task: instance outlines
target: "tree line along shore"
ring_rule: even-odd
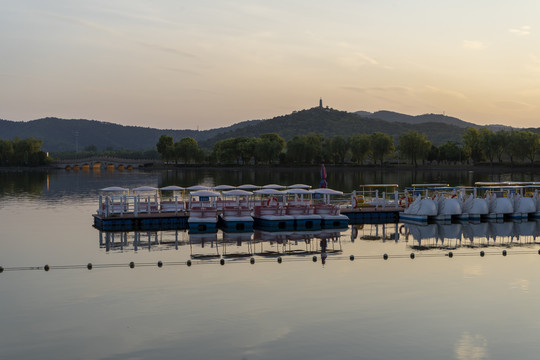
[[[438,146],[434,145],[424,134],[412,130],[394,138],[387,134],[380,132],[369,134],[356,134],[349,137],[336,136],[329,138],[316,133],[295,136],[287,142],[277,133],[263,134],[257,137],[233,137],[218,141],[209,149],[201,148],[195,139],[187,136],[175,142],[171,136],[161,135],[155,148],[146,151],[118,150],[107,149],[101,152],[93,144],[77,152],[47,153],[41,150],[42,141],[35,138],[7,140],[0,139],[0,166],[6,167],[19,166],[43,166],[59,159],[73,159],[97,156],[107,156],[134,159],[159,159],[170,165],[229,166],[262,166],[266,165],[305,166],[323,163],[337,165],[375,165],[379,166],[397,164],[418,167],[449,164],[512,166],[533,165],[540,152],[540,135],[527,130],[495,131],[485,128],[471,128],[466,129],[461,142],[448,141]]]

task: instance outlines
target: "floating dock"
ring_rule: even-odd
[[[97,229],[106,231],[125,230],[164,230],[185,229],[189,228],[188,220],[189,216],[189,210],[176,213],[139,213],[136,215],[132,213],[116,214],[107,216],[104,214],[93,214],[94,221],[94,225]],[[349,219],[348,223],[345,221],[333,221],[323,222],[322,228],[344,228],[351,224],[374,223],[391,223],[399,221],[399,209],[397,210],[393,207],[360,207],[358,208],[342,208],[341,213]],[[291,221],[283,227],[277,227],[274,229],[270,225],[270,230],[295,230],[294,221]],[[254,227],[266,227],[255,219]]]

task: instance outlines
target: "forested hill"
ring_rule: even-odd
[[[231,126],[203,131],[187,130],[158,129],[145,127],[127,126],[94,120],[46,118],[25,122],[19,122],[0,120],[0,139],[28,138],[32,137],[43,140],[42,150],[52,152],[81,150],[93,145],[100,151],[108,149],[117,150],[154,150],[161,134],[171,136],[176,142],[185,137],[192,137],[204,148],[211,148],[217,141],[232,137],[255,137],[267,133],[278,133],[287,141],[298,135],[313,133],[329,138],[339,135],[345,138],[361,133],[370,134],[374,132],[382,132],[396,137],[410,130],[415,130],[426,135],[436,146],[450,140],[460,142],[466,127],[437,122],[427,122],[415,124],[400,122],[390,122],[374,118],[374,115],[367,117],[352,113],[326,108],[315,107],[311,109],[298,111],[266,120],[253,120],[240,122]]]
[[[221,134],[200,143],[200,147],[210,147],[216,142],[226,138],[243,136],[252,137],[267,133],[275,132],[288,141],[296,135],[303,135],[311,133],[316,133],[329,138],[339,135],[345,138],[361,133],[370,134],[374,132],[382,132],[394,136],[398,136],[410,130],[414,130],[425,134],[436,146],[450,140],[460,142],[466,128],[440,123],[424,123],[418,124],[392,123],[382,120],[364,117],[357,114],[325,108],[315,108],[294,112],[290,114],[276,117],[272,119],[262,121]]]
[[[87,146],[95,145],[101,151],[106,149],[121,150],[144,150],[155,149],[160,136],[164,134],[171,136],[177,141],[185,137],[192,137],[200,142],[224,132],[239,127],[246,126],[256,121],[249,121],[229,127],[202,131],[192,130],[185,130],[157,129],[144,127],[128,126],[92,120],[76,119],[62,119],[50,117],[26,122],[17,122],[0,119],[0,139],[7,139],[12,140],[16,137],[23,139],[31,137],[43,140],[42,150],[51,152],[83,150]]]

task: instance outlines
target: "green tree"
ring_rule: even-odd
[[[485,127],[480,129],[478,134],[479,138],[479,142],[483,152],[490,162],[491,165],[493,165],[493,162],[502,147],[502,145],[499,140],[499,136],[497,134]]]
[[[521,148],[519,131],[513,131],[506,132],[505,135],[504,151],[508,156],[510,160],[512,168],[514,165],[515,158],[520,158],[520,152]]]
[[[483,155],[481,146],[480,137],[479,131],[475,128],[469,127],[471,128],[467,128],[463,136],[463,141],[465,149],[467,153],[472,159],[476,163],[482,161]]]
[[[375,162],[379,161],[380,165],[382,166],[385,156],[393,154],[394,150],[394,144],[392,138],[387,134],[379,132],[376,132],[370,135],[371,153],[372,157]]]
[[[255,145],[255,154],[257,159],[264,162],[270,164],[280,159],[279,157],[286,145],[285,140],[281,136],[276,133],[267,133],[259,136],[258,140]]]
[[[353,160],[357,163],[363,164],[364,159],[368,154],[370,150],[370,139],[369,135],[365,134],[358,134],[349,138],[349,148],[350,148]]]
[[[14,150],[12,141],[8,140],[4,140],[0,139],[0,165],[4,166],[8,166],[12,163],[14,156]]]
[[[191,160],[195,160],[198,154],[199,150],[200,150],[196,140],[190,137],[185,137],[178,142],[174,144],[175,154],[175,159],[180,159],[186,164],[190,164]]]
[[[427,138],[425,134],[419,134],[418,132],[410,130],[399,137],[398,142],[398,151],[411,161],[414,166],[417,166],[417,158],[424,158],[427,156],[432,144]]]
[[[344,138],[338,135],[333,138],[330,142],[330,146],[332,158],[334,163],[338,163],[342,164],[345,162],[345,158],[349,149],[347,142]]]
[[[161,135],[156,146],[157,150],[160,154],[163,160],[167,162],[173,158],[174,158],[174,140],[171,136],[165,135]]]
[[[537,134],[527,130],[522,130],[524,131],[520,131],[520,135],[521,141],[520,141],[523,147],[522,152],[523,156],[529,160],[532,166],[540,148],[540,136]]]
[[[297,135],[287,142],[286,149],[286,160],[288,163],[295,164],[302,163],[304,160],[304,153],[306,146],[306,140],[304,136],[299,136]]]
[[[220,163],[231,164],[233,163],[238,164],[242,159],[242,154],[241,150],[238,145],[242,140],[239,141],[238,138],[227,138],[229,139],[220,140],[215,144],[213,149],[217,159]]]
[[[460,147],[458,143],[453,141],[448,141],[440,146],[439,147],[439,160],[454,161],[460,161],[465,158],[462,147]]]

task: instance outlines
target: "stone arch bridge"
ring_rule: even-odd
[[[62,159],[53,163],[55,167],[68,170],[78,170],[91,169],[128,170],[161,164],[162,160],[150,159],[128,159],[102,156],[104,157],[94,157],[79,159]]]

